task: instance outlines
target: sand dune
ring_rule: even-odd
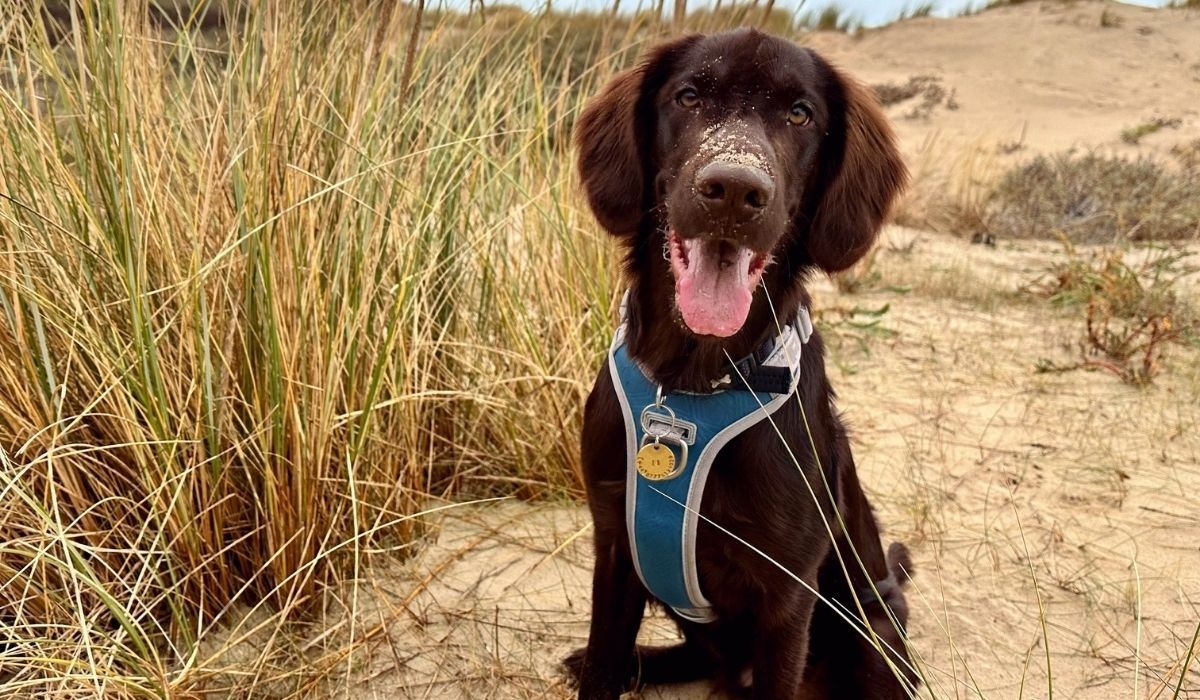
[[[854,36],[835,33],[812,33],[803,41],[869,84],[902,83],[919,74],[939,77],[947,90],[953,90],[957,109],[935,108],[928,119],[905,117],[913,111],[915,99],[889,109],[908,152],[913,157],[932,136],[958,147],[974,144],[1023,143],[1028,151],[1055,151],[1071,147],[1160,151],[1176,143],[1200,138],[1200,9],[1150,9],[1106,2],[1034,2],[993,9],[977,15],[950,19],[924,18],[910,20]],[[1157,117],[1180,122],[1148,137],[1135,148],[1121,141],[1121,131]]]

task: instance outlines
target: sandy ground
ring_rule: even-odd
[[[1171,698],[1200,619],[1200,352],[1173,349],[1168,371],[1140,390],[1105,372],[1038,373],[1038,360],[1066,363],[1077,358],[1082,318],[1014,293],[1044,276],[1060,246],[1032,241],[975,247],[959,237],[894,227],[887,231],[875,264],[880,278],[869,291],[844,296],[824,279],[816,285],[817,309],[831,323],[842,308],[891,306],[877,334],[839,332],[830,372],[853,430],[860,470],[889,538],[908,542],[919,572],[910,591],[911,644],[929,682],[922,695],[943,698]],[[903,82],[915,75],[936,75],[955,98],[922,116],[910,116],[919,99],[889,107],[914,170],[946,167],[946,154],[982,148],[1003,161],[1074,147],[1153,152],[1200,137],[1200,11],[1153,11],[1116,4],[1029,3],[954,20],[919,19],[856,37],[813,35],[807,41],[868,83]],[[455,507],[440,518],[419,554],[405,562],[375,566],[329,615],[333,624],[312,634],[305,648],[335,649],[352,634],[370,640],[338,656],[314,695],[357,698],[513,698],[570,696],[556,662],[586,639],[590,593],[590,533],[587,512],[579,505],[502,502]],[[1120,131],[1156,116],[1179,121],[1133,146],[1121,142]],[[646,698],[709,698],[705,685],[647,691]],[[643,627],[647,640],[673,640],[671,625],[656,614]],[[1200,663],[1193,663],[1179,697],[1200,698]],[[1103,11],[1118,27],[1101,27]]]
[[[1147,389],[1132,388],[1106,372],[1037,373],[1034,366],[1041,357],[1064,363],[1074,357],[1079,322],[1035,302],[1012,302],[1012,289],[1039,276],[1055,255],[1052,245],[1033,243],[997,250],[923,232],[893,228],[887,234],[877,266],[883,276],[878,291],[842,297],[830,284],[818,286],[818,303],[831,310],[892,303],[881,333],[860,344],[844,337],[832,372],[854,434],[860,470],[889,537],[909,542],[918,572],[910,590],[912,647],[923,663],[930,697],[1045,698],[1051,676],[1056,698],[1171,698],[1200,617],[1200,372],[1200,352],[1176,351],[1169,370]],[[374,644],[359,648],[328,692],[351,697],[511,698],[571,696],[555,662],[586,639],[590,592],[590,534],[586,510],[575,506],[505,502],[467,506],[448,513],[426,548],[412,561],[374,574],[359,590],[358,625],[387,628]],[[698,685],[645,692],[647,698],[707,698],[709,689]],[[668,621],[656,614],[646,622],[645,641],[674,640]],[[1200,698],[1200,670],[1193,666],[1180,697]]]

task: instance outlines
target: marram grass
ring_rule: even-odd
[[[265,604],[303,616],[327,582],[354,573],[372,553],[403,548],[420,528],[416,516],[431,496],[547,495],[579,489],[577,437],[582,401],[607,339],[615,271],[610,246],[595,232],[579,200],[567,153],[572,117],[599,76],[557,56],[566,52],[604,53],[602,32],[567,42],[548,19],[498,31],[479,21],[427,17],[410,55],[411,9],[333,0],[237,10],[219,32],[149,24],[139,3],[80,3],[62,31],[50,34],[25,3],[8,3],[0,45],[0,684],[19,695],[160,697],[203,687],[206,672],[194,643],[235,605]]]

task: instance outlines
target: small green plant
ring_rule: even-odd
[[[1084,331],[1080,343],[1081,361],[1061,367],[1046,359],[1038,363],[1039,371],[1065,371],[1081,368],[1096,368],[1111,371],[1129,384],[1149,384],[1162,369],[1165,350],[1172,343],[1197,345],[1200,338],[1200,321],[1195,310],[1182,299],[1179,290],[1179,281],[1196,271],[1186,264],[1191,252],[1168,249],[1155,249],[1143,261],[1131,262],[1127,251],[1108,249],[1092,257],[1084,257],[1068,244],[1066,260],[1052,268],[1049,280],[1032,289],[1056,305],[1083,309]]]
[[[1137,145],[1143,137],[1156,133],[1165,128],[1177,128],[1181,123],[1180,118],[1172,118],[1156,117],[1132,127],[1121,130],[1121,140],[1126,143],[1132,145]]]
[[[870,340],[893,337],[896,333],[882,324],[891,308],[889,303],[877,308],[871,308],[858,305],[849,308],[843,307],[835,307],[821,310],[815,319],[816,324],[823,334],[825,340],[832,350],[830,358],[846,374],[856,374],[859,368],[849,363],[847,356],[847,348],[854,348],[863,356],[870,356]]]
[[[853,294],[864,291],[875,287],[881,279],[881,273],[877,267],[879,248],[873,248],[863,259],[849,269],[834,276],[834,281],[840,292]]]

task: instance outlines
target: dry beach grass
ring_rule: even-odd
[[[611,246],[593,228],[569,166],[568,131],[582,100],[658,30],[599,17],[530,19],[514,11],[467,17],[321,1],[235,12],[224,31],[147,24],[137,3],[100,3],[57,42],[15,2],[0,6],[0,333],[0,697],[569,697],[556,661],[586,636],[590,576],[588,516],[578,501],[577,432],[582,400],[607,343],[618,282]],[[1200,371],[1193,194],[1174,209],[1121,215],[1090,201],[1106,235],[1064,244],[1084,223],[1059,216],[1028,237],[1004,228],[1003,174],[1072,147],[1112,159],[1152,158],[1163,177],[1194,178],[1200,126],[1200,13],[1193,9],[1155,11],[1098,3],[1030,2],[945,21],[922,17],[863,34],[811,33],[801,37],[876,86],[937,74],[941,97],[899,99],[890,107],[917,177],[915,190],[873,259],[850,280],[814,280],[819,321],[832,340],[831,372],[854,432],[862,474],[890,538],[908,541],[914,556],[912,644],[930,697],[1200,698],[1200,516]],[[1118,361],[1089,339],[1088,322],[1120,333],[1151,309],[1172,323],[1141,375],[1142,354]],[[1151,221],[1174,221],[1169,243],[1141,244]],[[1120,316],[1113,288],[1155,301]],[[646,697],[707,697],[703,686],[647,692]],[[1123,131],[1158,118],[1172,124],[1124,140]],[[671,627],[655,616],[647,637],[670,640]],[[1169,271],[1143,264],[1168,256]]]

